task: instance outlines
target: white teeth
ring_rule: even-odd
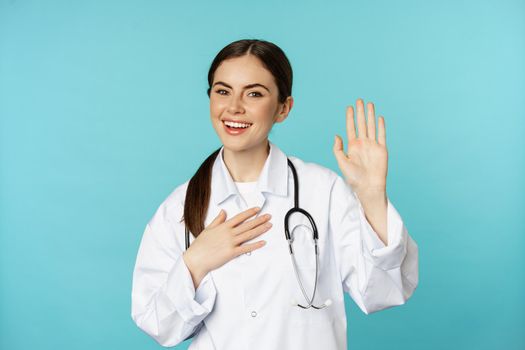
[[[226,125],[230,127],[239,128],[246,128],[252,125],[250,124],[244,123],[240,123],[228,121],[224,121],[225,125]]]

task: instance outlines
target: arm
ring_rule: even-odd
[[[175,234],[184,234],[183,224],[176,224],[177,233],[166,217],[164,210],[158,210],[153,218],[146,227],[140,245],[133,274],[131,317],[138,327],[157,341],[161,346],[175,346],[198,332],[202,326],[203,319],[212,311],[216,296],[216,289],[210,275],[206,274],[196,289],[190,272],[184,261],[181,248],[175,239]]]
[[[378,236],[385,245],[388,244],[387,225],[387,218],[389,201],[385,191],[376,191],[378,192],[364,193],[356,193],[359,201],[364,211],[366,218],[372,229]]]
[[[387,197],[387,218],[388,246],[383,243],[366,218],[363,207],[355,194],[342,178],[338,176],[331,190],[330,207],[330,230],[333,235],[336,261],[340,272],[344,290],[349,294],[363,312],[367,314],[394,306],[403,304],[410,298],[418,284],[418,247],[408,233],[399,214]]]

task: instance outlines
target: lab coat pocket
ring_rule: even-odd
[[[295,304],[299,304],[303,306],[308,306],[308,302],[303,293],[298,282],[295,277],[292,286],[291,293],[292,297],[290,301],[290,316],[292,324],[304,326],[313,325],[330,324],[334,318],[334,307],[330,299],[331,295],[327,294],[327,291],[322,288],[319,274],[318,278],[319,278],[313,302],[313,305],[322,308],[318,309],[312,307],[305,309]],[[315,267],[309,270],[308,276],[301,277],[301,279],[307,299],[311,299],[315,280]],[[326,305],[325,308],[321,306]]]

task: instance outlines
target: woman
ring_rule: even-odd
[[[330,169],[285,154],[267,138],[273,125],[284,121],[292,108],[292,69],[283,51],[273,43],[260,40],[239,40],[228,45],[220,51],[213,61],[208,74],[211,122],[223,145],[206,159],[192,178],[175,189],[161,205],[146,226],[137,256],[132,285],[132,317],[138,327],[164,346],[173,346],[193,336],[190,349],[346,349],[346,319],[343,293],[347,291],[363,312],[369,313],[405,303],[418,285],[418,249],[386,194],[387,156],[384,119],[379,117],[377,142],[373,104],[367,104],[368,124],[365,120],[363,100],[357,100],[358,137],[354,125],[354,110],[351,105],[347,110],[348,149],[344,153],[342,139],[336,135],[333,151],[345,180]],[[297,212],[286,216],[296,201],[312,218]],[[285,218],[288,222],[291,249],[285,238]],[[188,248],[185,240],[185,226],[193,236]],[[317,243],[311,238],[315,227],[318,233]]]

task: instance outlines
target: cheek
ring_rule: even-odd
[[[263,103],[265,104],[260,104],[254,107],[252,111],[254,115],[256,115],[258,119],[265,120],[271,120],[273,117],[275,112],[276,106],[273,105],[275,104],[269,103]]]
[[[222,103],[210,103],[210,117],[214,122],[215,123],[218,118],[220,118],[223,113],[225,109]]]

